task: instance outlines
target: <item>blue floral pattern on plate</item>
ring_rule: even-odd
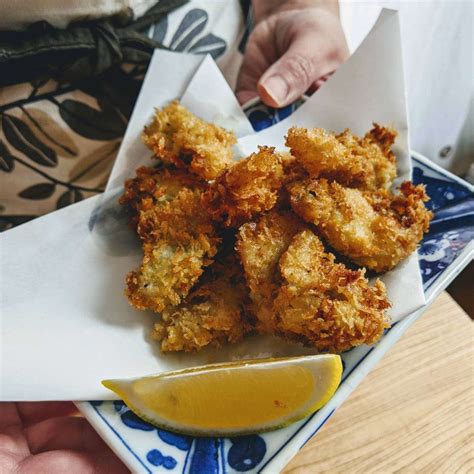
[[[83,411],[97,428],[100,418],[110,432],[105,438],[116,437],[122,445],[119,453],[134,469],[150,473],[154,472],[207,473],[277,471],[281,469],[281,460],[277,462],[277,456],[287,449],[298,450],[326,421],[336,409],[328,406],[328,412],[314,415],[289,427],[271,433],[227,439],[209,438],[197,438],[171,433],[154,427],[133,414],[122,401],[108,402],[88,402],[88,408],[83,407]],[[437,280],[446,273],[474,237],[474,194],[472,186],[432,164],[421,156],[413,156],[413,182],[424,184],[431,199],[428,205],[434,212],[434,218],[429,231],[421,243],[418,253],[424,288],[427,294]],[[244,109],[255,130],[261,130],[282,120],[292,113],[302,102],[301,101],[279,110],[268,108],[260,102],[254,102]],[[345,382],[368,357],[375,348],[360,347],[343,354],[344,371],[340,391]],[[393,344],[403,332],[398,323],[388,330],[382,339],[390,338],[390,332],[400,332],[391,338]]]
[[[419,248],[419,262],[424,284],[425,290],[433,284],[443,272],[456,258],[469,242],[474,239],[474,195],[468,185],[457,180],[444,173],[435,170],[427,164],[414,159],[413,180],[416,184],[421,183],[425,184],[427,192],[431,199],[427,205],[434,213],[434,217],[431,223],[429,232],[425,236]]]

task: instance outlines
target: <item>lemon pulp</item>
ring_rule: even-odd
[[[112,390],[141,418],[159,427],[183,433],[201,436],[231,436],[273,430],[298,420],[322,407],[332,396],[340,383],[342,372],[342,364],[339,355],[325,355],[233,362],[225,364],[217,364],[125,380],[104,380],[103,385]]]
[[[229,427],[240,428],[254,424],[257,419],[262,422],[288,415],[297,407],[307,403],[313,392],[315,383],[313,375],[310,370],[304,367],[284,367],[271,369],[249,371],[243,370],[233,370],[231,376],[226,375],[227,369],[194,375],[192,385],[187,377],[179,376],[161,379],[159,391],[154,389],[147,379],[137,380],[133,387],[136,393],[150,409],[158,413],[163,417],[182,424],[212,429]],[[225,379],[225,393],[215,388],[221,385],[223,379]],[[248,390],[252,387],[258,388],[258,392]]]

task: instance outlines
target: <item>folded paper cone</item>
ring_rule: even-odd
[[[140,263],[141,255],[140,243],[128,226],[126,217],[117,203],[124,179],[133,175],[138,166],[151,163],[150,153],[140,141],[141,131],[157,107],[179,97],[197,115],[236,130],[242,136],[237,144],[243,154],[249,154],[262,144],[284,149],[284,136],[289,126],[322,127],[337,131],[349,128],[359,135],[369,129],[373,121],[395,127],[399,132],[395,148],[398,161],[399,182],[411,176],[403,69],[398,14],[385,10],[369,35],[350,59],[302,106],[289,118],[259,133],[250,133],[249,123],[237,105],[235,97],[211,58],[182,55],[159,50],[155,52],[113,170],[106,193],[63,209],[4,233],[1,237],[2,253],[1,268],[3,298],[1,304],[2,332],[2,354],[0,374],[0,400],[98,400],[115,398],[100,382],[112,374],[119,378],[132,377],[141,373],[155,373],[222,361],[267,356],[280,357],[316,352],[278,339],[253,336],[239,344],[217,350],[209,349],[197,354],[162,354],[157,344],[149,340],[148,335],[156,315],[132,309],[123,295],[125,274]],[[413,312],[425,303],[417,256],[414,254],[394,270],[382,276],[393,304],[390,316],[395,321]]]

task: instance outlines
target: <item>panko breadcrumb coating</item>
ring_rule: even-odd
[[[241,340],[244,335],[253,329],[245,312],[248,305],[248,295],[240,263],[234,255],[230,255],[221,261],[213,263],[206,271],[203,277],[185,300],[175,307],[166,309],[162,314],[162,320],[154,325],[152,337],[161,342],[161,350],[165,352],[172,351],[182,351],[189,352],[199,350],[208,345],[215,345],[220,346],[226,343],[233,343]]]
[[[305,179],[309,177],[308,173],[304,167],[296,157],[287,152],[281,152],[282,160],[282,164],[284,173],[283,182],[284,185],[288,184],[295,181],[299,181]]]
[[[180,168],[188,168],[194,173],[206,180],[212,180],[233,161],[232,145],[236,143],[236,138],[234,134],[222,128],[204,121],[200,119],[176,101],[157,111],[151,124],[145,128],[142,137],[144,142],[157,156],[167,163],[171,163]]]
[[[140,168],[135,179],[127,181],[125,193],[119,201],[132,211],[132,220],[140,237],[143,241],[143,260],[139,269],[130,273],[127,277],[127,288],[126,293],[131,304],[138,309],[149,309],[159,312],[170,306],[178,304],[186,295],[202,273],[204,267],[211,263],[219,242],[215,228],[206,213],[202,212],[201,200],[204,189],[203,183],[195,178],[183,176],[181,171],[164,169],[158,170]]]
[[[283,282],[274,303],[274,308],[278,315],[278,326],[284,336],[315,346],[319,351],[341,352],[361,344],[374,344],[381,336],[385,328],[389,327],[389,322],[385,313],[390,306],[383,283],[378,280],[372,288],[364,276],[365,270],[354,271],[347,269],[344,265],[335,263],[333,254],[325,253],[322,243],[312,231],[306,229],[296,235],[281,258],[279,264]]]
[[[236,249],[239,255],[243,266],[252,304],[252,310],[257,318],[257,326],[260,332],[274,332],[276,327],[276,317],[273,307],[273,301],[280,282],[278,263],[281,256],[286,250],[293,236],[306,225],[290,211],[281,212],[274,209],[267,214],[262,216],[257,222],[250,222],[243,225],[239,230],[237,240]]]
[[[284,170],[282,165],[283,159],[281,155],[275,152],[274,148],[261,146],[259,151],[240,161],[220,174],[216,180],[205,194],[204,200],[206,208],[214,220],[220,222],[226,227],[236,227],[252,219],[262,212],[270,210],[277,203],[278,193],[283,184]]]
[[[191,352],[235,342],[254,329],[311,345],[321,351],[341,352],[361,344],[373,344],[390,324],[386,311],[390,306],[383,283],[378,281],[371,287],[365,277],[365,269],[352,270],[335,261],[335,257],[324,248],[321,240],[358,264],[379,272],[390,269],[412,252],[428,227],[431,213],[425,209],[426,196],[423,187],[404,182],[398,195],[387,191],[396,176],[396,161],[391,149],[397,132],[376,124],[364,137],[357,137],[348,130],[336,135],[317,128],[310,130],[294,127],[289,130],[286,142],[292,152],[276,152],[273,147],[261,146],[257,152],[238,162],[232,162],[232,146],[237,140],[232,133],[200,119],[176,101],[157,111],[152,123],[144,129],[143,140],[161,162],[154,168],[138,168],[136,177],[127,181],[120,202],[129,212],[133,227],[143,243],[143,261],[139,268],[128,275],[126,294],[134,307],[161,313],[151,334],[165,352],[183,351]]]
[[[204,189],[205,183],[195,176],[180,170],[174,169],[167,169],[161,166],[153,167],[147,167],[143,166],[136,170],[136,177],[125,181],[124,191],[123,195],[119,198],[119,202],[129,212],[133,226],[136,227],[139,212],[141,208],[174,199],[179,192],[183,187]]]
[[[375,192],[346,188],[335,182],[320,179],[292,183],[288,187],[291,197],[291,204],[295,212],[305,220],[315,225],[320,233],[333,248],[357,264],[378,272],[389,271],[414,251],[428,228],[432,213],[423,205],[428,198],[422,185],[415,186],[410,182],[403,182],[398,195],[385,190]]]
[[[392,184],[396,176],[396,160],[391,148],[397,134],[392,128],[387,128],[374,124],[373,128],[363,137],[358,137],[346,129],[343,133],[336,135],[319,128],[309,129],[294,127],[288,131],[286,145],[290,148],[292,153],[306,169],[311,177],[316,178],[321,177],[336,181],[343,185],[367,190],[388,189]]]

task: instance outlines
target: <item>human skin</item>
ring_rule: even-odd
[[[282,107],[291,103],[303,94],[315,91],[349,56],[349,52],[339,16],[338,0],[253,0],[252,4],[254,13],[254,28],[247,43],[242,66],[237,80],[236,93],[241,104],[259,95],[263,102],[272,107]]]
[[[17,474],[42,473],[54,474],[75,473],[87,474],[100,473],[108,473],[121,474],[129,471],[94,430],[87,420],[79,415],[74,405],[70,402],[50,402],[20,403],[6,402],[0,404],[0,471],[5,474],[13,473]]]

